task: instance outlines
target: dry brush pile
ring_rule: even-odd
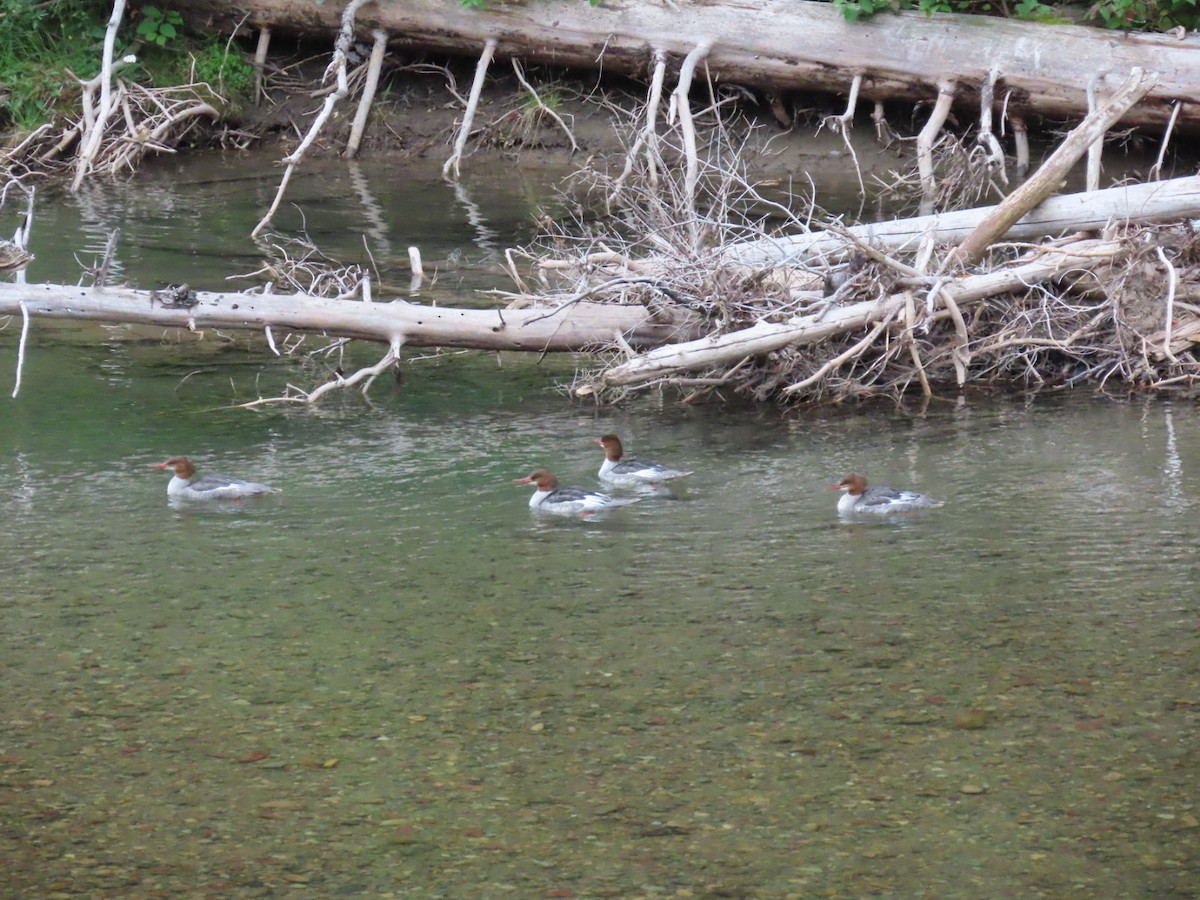
[[[675,130],[647,142],[645,129],[635,131],[623,171],[581,173],[585,197],[573,222],[548,228],[541,240],[517,254],[529,261],[527,274],[510,267],[518,290],[501,294],[511,305],[566,305],[583,300],[642,305],[653,314],[683,307],[703,321],[708,337],[637,353],[615,336],[598,369],[578,375],[574,392],[611,402],[645,389],[674,388],[685,400],[735,396],[798,403],[825,403],[877,396],[896,398],[978,388],[1044,391],[1092,384],[1108,391],[1191,388],[1200,374],[1194,340],[1200,341],[1200,244],[1194,221],[1140,225],[1114,219],[1105,227],[1032,240],[990,243],[980,261],[965,266],[955,253],[960,245],[928,229],[902,240],[873,238],[871,225],[851,228],[821,212],[809,197],[766,193],[747,177],[740,162],[746,131],[722,124],[713,103],[700,151],[694,152]],[[970,190],[979,193],[981,181],[995,187],[995,166],[986,160]],[[946,138],[948,152],[963,158],[962,148]]]

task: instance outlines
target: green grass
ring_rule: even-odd
[[[90,78],[98,72],[101,63],[105,23],[110,13],[110,4],[104,0],[80,0],[76,2],[45,3],[39,0],[5,0],[0,25],[0,85],[8,97],[0,106],[0,128],[25,131],[51,119],[60,107],[74,103],[79,93],[77,77]]]
[[[111,11],[111,0],[4,0],[0,5],[0,134],[25,133],[46,122],[79,115],[79,80],[94,77],[102,63],[104,34]],[[252,92],[255,72],[237,45],[228,45],[219,35],[191,36],[184,32],[179,14],[148,5],[126,14],[115,48],[118,58],[133,50],[139,56],[136,66],[122,69],[122,77],[158,87],[185,84],[193,80],[205,82],[224,100],[235,103]]]

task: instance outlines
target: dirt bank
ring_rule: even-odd
[[[541,67],[523,71],[537,98],[505,67],[497,67],[483,90],[462,165],[519,158],[528,165],[532,157],[548,165],[623,160],[636,115],[644,100],[646,86],[617,78],[598,81],[594,75]],[[795,180],[797,191],[808,191],[808,180],[831,184],[840,195],[843,182],[858,188],[855,159],[865,182],[887,178],[889,171],[914,166],[913,141],[893,137],[879,142],[868,115],[850,133],[853,157],[843,136],[821,125],[823,118],[844,111],[829,108],[821,97],[794,96],[773,98],[727,89],[717,96],[725,102],[724,113],[742,148],[742,162],[757,178]],[[427,63],[410,61],[385,72],[358,155],[443,160],[449,156],[464,107],[462,100],[474,68],[461,61]],[[232,110],[219,139],[227,145],[253,139],[267,145],[277,144],[282,157],[296,147],[321,104],[319,79],[328,59],[310,56],[306,61],[277,59],[266,96],[256,105]],[[344,152],[358,100],[341,102],[309,151],[313,155],[336,156]]]
[[[916,135],[922,125],[923,111],[902,105],[886,108],[885,122],[872,122],[872,106],[861,107],[845,136],[829,120],[846,112],[825,95],[770,96],[726,86],[713,94],[740,154],[740,163],[754,179],[803,196],[819,186],[817,202],[840,213],[859,211],[890,188],[911,177],[916,169]],[[622,165],[646,95],[646,85],[619,77],[598,78],[592,73],[537,66],[522,71],[537,97],[506,66],[494,65],[484,88],[465,151],[463,167],[488,166],[519,158],[524,165]],[[475,66],[467,60],[400,60],[385,69],[358,155],[444,160],[450,156]],[[278,148],[281,158],[295,149],[324,101],[321,80],[329,55],[316,48],[298,47],[271,62],[264,95],[258,104],[231,110],[216,139],[227,146],[243,146],[251,140]],[[1127,134],[1105,147],[1105,182],[1145,180],[1158,149],[1145,135]],[[357,104],[356,95],[339,103],[308,153],[328,157],[344,154]],[[1165,174],[1194,171],[1196,152],[1183,149],[1177,161],[1169,154]],[[1033,138],[1033,165],[1055,144],[1056,132]],[[893,210],[904,206],[903,198],[891,197]]]

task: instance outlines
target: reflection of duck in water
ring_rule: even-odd
[[[0,240],[0,271],[15,271],[21,269],[34,259],[33,255],[14,242],[7,240]]]
[[[198,500],[230,499],[235,500],[255,495],[280,492],[277,488],[265,484],[250,482],[222,475],[208,474],[197,477],[195,466],[186,456],[174,456],[161,463],[155,464],[154,468],[173,471],[173,478],[168,482],[168,498]]]
[[[604,449],[606,458],[598,473],[600,479],[614,484],[631,486],[642,485],[654,485],[667,480],[688,476],[691,472],[674,470],[654,462],[632,459],[623,461],[623,447],[619,437],[612,433],[593,440]]]
[[[900,490],[885,486],[868,487],[867,479],[859,474],[847,474],[838,484],[830,486],[829,490],[841,490],[847,492],[839,500],[837,507],[839,513],[857,513],[861,512],[881,514],[942,506],[942,502],[912,490]]]
[[[525,478],[515,479],[515,483],[533,484],[537,487],[529,502],[530,509],[561,513],[577,513],[583,516],[600,511],[634,503],[637,499],[618,499],[605,494],[571,486],[560,487],[556,477],[546,469],[537,469]]]

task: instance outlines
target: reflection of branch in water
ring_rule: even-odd
[[[408,246],[408,253],[411,273],[410,286],[410,293],[415,295],[419,292],[424,280],[424,271],[419,248],[415,246]]]
[[[466,213],[468,221],[474,229],[476,234],[475,244],[483,250],[494,253],[499,252],[499,247],[497,241],[497,232],[488,226],[484,217],[478,206],[472,201],[462,183],[457,181],[453,183],[456,199],[463,207]]]
[[[115,227],[109,235],[106,245],[103,259],[94,270],[94,286],[100,289],[104,288],[107,282],[109,269],[115,255],[116,250],[120,235],[120,229]],[[182,294],[187,295],[186,285]]]
[[[33,509],[37,496],[39,481],[36,474],[38,467],[30,464],[26,455],[18,451],[12,455],[9,471],[10,476],[6,493],[9,498],[16,501],[25,512]]]
[[[23,299],[18,302],[22,316],[22,328],[19,339],[15,378],[11,398],[16,399],[19,394],[21,384],[23,367],[30,320],[28,309]]]
[[[117,226],[110,223],[114,220],[127,217],[129,210],[118,208],[110,194],[88,181],[72,196],[78,211],[76,217],[85,236],[84,244],[74,255],[81,268],[94,271],[107,253],[111,233]],[[122,260],[114,254],[109,261],[107,275],[114,282],[119,282],[126,270]],[[82,254],[93,254],[93,262],[90,266],[83,261]]]
[[[26,266],[35,258],[28,250],[33,220],[33,210],[36,193],[36,187],[31,186],[27,188],[15,179],[6,184],[0,196],[0,206],[2,206],[10,186],[14,185],[25,193],[26,208],[21,220],[15,231],[11,240],[0,239],[0,271],[15,271],[15,283],[22,285],[26,284]]]
[[[351,186],[357,195],[368,225],[365,231],[372,245],[390,255],[391,247],[381,207],[370,190],[367,179],[358,163],[350,160],[347,164]]]
[[[1164,410],[1164,423],[1167,442],[1164,462],[1162,470],[1168,506],[1184,511],[1186,505],[1181,486],[1183,474],[1181,457],[1179,452],[1173,420],[1173,410],[1167,406]]]

